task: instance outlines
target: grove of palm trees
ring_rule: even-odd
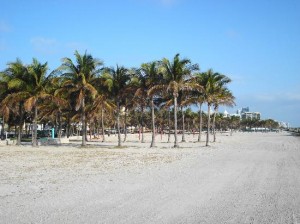
[[[206,130],[206,146],[210,145],[210,133],[212,133],[216,142],[216,129],[240,128],[240,121],[226,119],[216,113],[219,105],[233,106],[235,98],[227,85],[232,80],[222,73],[216,73],[211,69],[205,72],[200,71],[199,64],[193,64],[190,59],[182,58],[177,54],[171,59],[164,58],[160,60],[142,64],[139,68],[128,68],[118,65],[114,67],[105,67],[104,62],[99,60],[87,53],[81,54],[76,51],[74,60],[70,58],[62,58],[61,66],[50,72],[46,62],[40,62],[34,58],[31,64],[26,65],[19,59],[8,63],[6,69],[0,74],[0,113],[2,124],[1,138],[4,138],[4,131],[15,133],[17,145],[21,144],[22,138],[31,138],[32,146],[38,146],[38,124],[55,129],[55,134],[59,139],[63,135],[67,137],[74,135],[82,135],[82,146],[86,146],[87,142],[92,136],[101,138],[104,143],[106,130],[116,129],[118,136],[118,147],[122,146],[122,142],[126,141],[128,126],[133,127],[141,133],[141,142],[144,142],[144,134],[146,130],[152,132],[151,148],[156,146],[156,133],[163,132],[169,134],[174,133],[174,147],[179,147],[178,132],[182,133],[182,142],[185,142],[185,132],[197,132],[199,143],[201,140],[202,130]],[[207,105],[207,114],[202,112],[203,105]],[[193,107],[199,106],[199,110],[194,112]],[[216,112],[211,114],[211,107]]]

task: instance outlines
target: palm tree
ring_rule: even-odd
[[[2,83],[2,87],[3,91],[6,90],[5,95],[2,102],[4,109],[5,107],[13,109],[14,107],[15,115],[17,115],[18,125],[18,130],[17,145],[21,145],[21,137],[23,128],[24,120],[24,102],[28,94],[25,93],[27,88],[30,81],[29,79],[28,68],[22,63],[20,59],[16,59],[15,62],[8,63],[8,67],[1,75]]]
[[[126,92],[126,88],[130,80],[130,76],[128,71],[129,70],[124,67],[123,66],[119,67],[118,64],[116,68],[106,68],[102,76],[104,78],[105,82],[104,82],[106,86],[107,86],[113,100],[117,106],[117,120],[118,140],[118,147],[122,146],[121,142],[120,125],[120,117],[121,107],[124,103],[125,94]]]
[[[191,98],[191,94],[192,92],[180,91],[179,93],[178,102],[179,105],[181,110],[182,126],[182,142],[186,142],[185,137],[185,114],[184,107],[189,106],[187,105],[191,104],[190,100]]]
[[[2,75],[2,73],[0,73],[0,114],[2,122],[1,127],[0,139],[4,139],[4,133],[5,121],[9,119],[9,116],[10,110],[6,103],[3,102],[8,93],[8,89],[7,82],[4,81]]]
[[[213,101],[214,110],[213,123],[212,125],[213,129],[214,143],[216,140],[215,121],[217,112],[220,105],[232,106],[235,105],[234,100],[235,99],[233,95],[232,96],[232,92],[225,87],[223,86],[221,86],[219,90],[215,95],[214,102]],[[228,84],[230,81],[230,79],[228,79],[227,82]]]
[[[48,82],[47,82],[45,87],[46,91],[51,97],[47,98],[40,107],[41,112],[40,114],[40,118],[46,122],[52,121],[51,122],[55,125],[53,126],[57,127],[55,131],[56,131],[58,138],[60,141],[62,134],[62,126],[64,121],[66,123],[66,127],[67,137],[69,137],[70,115],[71,108],[70,103],[70,99],[68,98],[68,94],[67,92],[63,92],[59,94],[55,94],[58,89],[62,88],[63,80],[61,77],[57,77],[52,74],[56,71],[50,74],[47,78]]]
[[[147,80],[145,75],[142,69],[137,69],[136,71],[137,85],[138,85],[133,98],[135,104],[140,107],[141,111],[140,119],[141,131],[141,142],[144,143],[144,112],[149,100],[148,98],[147,91],[148,89],[147,84]]]
[[[192,82],[197,83],[200,88],[193,91],[192,91],[191,95],[189,99],[190,103],[192,103],[198,105],[199,109],[199,127],[198,142],[201,142],[202,128],[203,124],[202,123],[203,120],[202,115],[202,106],[205,101],[203,90],[203,86],[206,84],[206,80],[204,79],[205,75],[202,74],[204,73],[196,73],[194,77],[192,78]]]
[[[143,86],[143,91],[145,98],[145,99],[150,100],[151,114],[152,137],[152,138],[150,147],[154,147],[156,146],[155,135],[155,111],[154,113],[155,107],[155,103],[159,98],[160,92],[156,87],[158,86],[162,79],[162,75],[159,71],[158,62],[154,61],[153,62],[145,63],[141,65],[140,71],[140,75],[144,81]],[[150,97],[150,99],[147,98]]]
[[[115,105],[108,99],[108,94],[103,93],[99,93],[102,91],[98,88],[98,94],[94,100],[94,102],[91,111],[93,117],[97,118],[99,115],[99,111],[100,111],[102,135],[102,142],[105,142],[105,134],[104,117],[104,113],[107,112],[111,112],[115,109]]]
[[[56,95],[61,93],[65,91],[69,93],[73,98],[74,96],[76,100],[75,111],[81,110],[82,136],[82,146],[86,146],[87,132],[86,109],[86,103],[89,98],[95,98],[97,92],[96,88],[92,85],[93,81],[97,78],[100,73],[100,69],[99,67],[103,65],[103,62],[92,57],[92,55],[85,53],[84,55],[80,55],[77,50],[75,53],[76,64],[69,58],[62,58],[62,65],[58,69],[58,71],[62,72],[62,77],[64,81],[62,85],[62,88],[57,91]]]
[[[212,69],[209,69],[207,72],[201,73],[202,78],[201,76],[203,87],[203,96],[208,107],[208,112],[207,117],[208,115],[207,124],[206,147],[207,146],[209,146],[209,134],[211,126],[210,125],[210,110],[212,105],[215,101],[217,95],[224,86],[231,81],[229,78],[224,75],[218,73],[214,73]]]
[[[28,90],[23,93],[25,94],[29,94],[24,104],[25,110],[29,112],[33,111],[33,125],[32,142],[32,146],[35,147],[37,146],[37,129],[38,107],[41,100],[51,96],[50,95],[46,93],[45,87],[47,81],[46,77],[46,73],[48,69],[47,62],[43,64],[41,64],[38,60],[34,58],[32,63],[28,68],[30,76],[30,80],[28,84]]]
[[[174,102],[174,136],[175,138],[174,147],[179,147],[177,137],[177,101],[178,95],[180,90],[190,90],[192,86],[189,80],[193,71],[199,70],[199,66],[196,64],[191,64],[191,61],[188,59],[180,59],[179,54],[176,54],[171,63],[168,59],[164,58],[161,63],[161,67],[164,75],[164,78],[166,82],[165,84],[161,85],[161,87],[166,89],[167,91],[172,93]]]

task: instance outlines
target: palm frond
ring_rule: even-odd
[[[36,107],[36,100],[37,100],[35,96],[33,96],[29,98],[25,101],[24,106],[25,110],[29,112],[29,110],[30,112],[35,105]]]

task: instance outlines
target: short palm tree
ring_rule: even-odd
[[[213,129],[213,134],[214,138],[213,141],[216,142],[216,130],[215,132],[216,115],[218,111],[219,106],[222,105],[231,106],[231,107],[235,105],[234,100],[235,98],[230,90],[229,90],[224,86],[222,87],[221,85],[221,87],[217,93],[215,94],[214,103],[213,101],[214,110],[213,121],[212,125]],[[231,81],[230,80],[229,78],[227,83]]]
[[[180,59],[180,58],[179,54],[176,54],[172,61],[167,60],[169,59],[164,58],[161,62],[161,68],[164,75],[164,80],[166,81],[165,83],[161,85],[161,87],[172,93],[174,102],[174,136],[175,138],[174,147],[179,147],[177,137],[177,100],[179,92],[179,91],[183,90],[191,90],[192,86],[189,80],[191,77],[193,71],[195,71],[199,70],[199,66],[196,64],[191,64],[191,61],[188,59]]]
[[[79,54],[76,50],[74,56],[75,54],[76,64],[69,58],[62,58],[62,65],[58,69],[58,71],[62,72],[62,77],[64,81],[61,88],[55,94],[61,94],[62,92],[66,92],[75,97],[76,101],[75,109],[76,111],[81,110],[82,136],[82,146],[86,146],[87,134],[86,108],[86,103],[89,97],[94,99],[97,94],[96,88],[92,85],[93,81],[97,78],[100,73],[101,68],[99,67],[103,65],[103,62],[92,57],[92,55],[86,53],[86,51],[84,55]]]
[[[55,94],[56,90],[62,88],[63,79],[61,77],[57,77],[53,76],[50,74],[47,78],[48,82],[46,84],[46,92],[52,97],[48,97],[43,103],[40,107],[41,112],[40,115],[41,120],[43,120],[47,122],[51,121],[51,122],[56,125],[53,126],[57,127],[55,131],[56,131],[58,138],[59,139],[61,139],[62,133],[62,124],[64,120],[66,124],[66,133],[68,138],[69,136],[69,123],[70,117],[69,119],[70,113],[68,112],[72,109],[71,108],[69,101],[68,94],[67,92],[62,92],[61,94],[57,95]]]

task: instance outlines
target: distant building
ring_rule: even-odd
[[[250,112],[249,107],[244,107],[246,108],[242,108],[240,113],[242,114],[243,113]]]
[[[256,119],[260,120],[261,116],[260,112],[250,112],[250,111],[249,107],[244,107],[242,108],[237,110],[236,113],[232,114],[227,114],[229,113],[225,110],[223,114],[224,117],[238,117],[242,120],[247,119]]]
[[[260,120],[261,115],[260,112],[245,112],[241,114],[241,118],[242,120],[249,119],[253,120],[254,119]]]
[[[226,110],[226,108],[223,114],[223,117],[230,117],[230,115]]]
[[[289,128],[290,126],[291,125],[287,122],[278,122],[280,127],[285,128]]]

